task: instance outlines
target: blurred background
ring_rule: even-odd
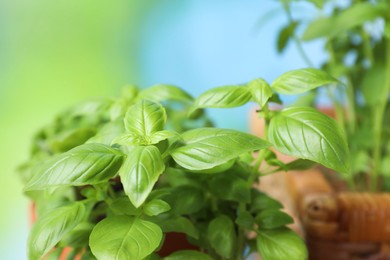
[[[293,44],[288,45],[288,51],[283,55],[278,55],[276,49],[277,33],[287,22],[279,3],[271,0],[191,0],[137,1],[119,0],[115,1],[35,0],[0,0],[0,199],[1,203],[0,226],[0,259],[26,259],[26,243],[29,227],[28,201],[24,198],[21,185],[16,174],[16,167],[28,158],[31,137],[41,126],[49,122],[54,115],[71,105],[87,98],[116,95],[125,84],[134,83],[144,88],[157,83],[166,83],[181,86],[196,97],[208,88],[229,84],[245,83],[259,76],[271,81],[285,71],[306,66]],[[249,106],[222,112],[216,109],[209,112],[219,126],[247,130]],[[304,47],[314,63],[319,64],[322,59],[321,42],[312,42]],[[315,15],[307,5],[297,10],[304,14]]]

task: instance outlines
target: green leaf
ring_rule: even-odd
[[[330,84],[334,84],[338,83],[338,81],[325,72],[321,70],[309,68],[304,68],[306,69],[293,70],[285,73],[280,76],[272,83],[271,88],[277,92],[281,94],[292,95],[303,93],[315,88],[326,85]]]
[[[130,201],[128,197],[120,197],[113,199],[111,203],[109,205],[110,208],[115,215],[127,215],[134,216],[139,215],[142,211],[142,209],[140,208],[135,208],[133,204]]]
[[[248,230],[252,230],[255,222],[253,217],[251,213],[247,211],[243,211],[241,212],[240,212],[235,222],[237,224],[242,228]]]
[[[361,25],[378,17],[385,15],[389,11],[385,5],[365,3],[355,3],[349,8],[345,10],[338,14],[328,18],[321,18],[313,22],[306,30],[303,36],[303,40],[311,40],[316,38],[325,37],[332,38],[337,36],[353,28]]]
[[[192,222],[188,219],[184,217],[169,217],[171,218],[160,220],[158,220],[157,223],[162,229],[164,233],[171,232],[183,233],[193,238],[198,239],[199,237],[199,233],[198,231]]]
[[[216,166],[223,164],[228,161],[233,159],[244,153],[269,147],[269,143],[252,135],[233,130],[213,128],[200,128],[198,129],[190,130],[182,135],[185,145],[177,148],[172,151],[171,154],[174,160],[181,166],[189,170],[199,170],[210,169]]]
[[[178,87],[172,85],[160,84],[148,88],[140,92],[138,98],[140,101],[141,99],[150,100],[155,102],[159,102],[167,100],[173,100],[180,101],[186,103],[192,103],[193,99],[191,95],[186,92]]]
[[[162,200],[158,199],[155,199],[145,204],[144,209],[143,208],[145,214],[149,216],[155,216],[168,211],[171,209],[170,205],[166,202]]]
[[[89,127],[85,127],[83,128],[74,129],[67,131],[63,132],[52,139],[49,139],[49,145],[54,152],[58,153],[67,151],[75,147],[84,143],[90,138],[96,134],[96,130],[93,128]]]
[[[216,251],[220,255],[225,258],[231,258],[236,245],[236,236],[233,222],[228,216],[222,215],[214,219],[210,222],[208,227],[207,234],[208,239],[211,245]],[[242,252],[238,252],[239,254]]]
[[[236,158],[233,159],[228,161],[224,163],[209,169],[201,170],[187,170],[190,172],[196,173],[211,174],[220,173],[225,171],[231,168],[234,164],[236,160]]]
[[[112,140],[111,145],[116,144],[128,146],[148,145],[150,143],[147,137],[132,133],[126,133],[119,135]]]
[[[286,164],[286,168],[289,170],[306,170],[311,168],[316,165],[316,163],[312,161],[303,159],[298,159]]]
[[[304,33],[302,39],[306,41],[311,40],[322,37],[327,37],[333,35],[334,26],[335,22],[335,17],[320,17],[320,18],[316,20],[309,24]]]
[[[168,138],[177,137],[179,134],[173,131],[167,130],[164,130],[156,132],[150,137],[150,143],[152,144],[156,144],[160,142],[161,141],[168,139]]]
[[[256,239],[258,251],[260,252],[262,259],[267,260],[280,259],[299,260],[308,259],[308,255],[306,247],[302,239],[295,233],[287,228],[281,228],[274,230],[264,230],[260,231]]]
[[[81,248],[86,247],[88,244],[90,234],[94,226],[92,223],[84,222],[78,225],[71,231],[64,236],[59,243],[60,245],[64,247]]]
[[[169,195],[163,198],[172,208],[172,212],[178,215],[183,215],[195,213],[204,207],[204,197],[203,190],[199,188],[192,186],[186,185],[175,187]]]
[[[292,107],[283,110],[271,119],[268,135],[270,142],[281,152],[285,154],[317,162],[342,173],[349,173],[350,165],[349,152],[345,136],[342,130],[334,120],[312,108],[296,107]]]
[[[190,250],[181,250],[183,251],[178,251],[164,258],[164,260],[212,260],[212,259],[209,255],[202,253],[198,251]]]
[[[137,135],[144,137],[149,137],[155,132],[163,130],[167,118],[165,110],[160,104],[147,100],[143,100],[130,107],[126,113],[124,121],[125,127],[128,132]]]
[[[253,80],[248,84],[248,86],[251,92],[252,98],[257,102],[260,107],[263,107],[273,95],[273,91],[272,90],[266,81],[260,78]]]
[[[32,178],[26,186],[24,190],[39,190],[51,187],[63,185],[81,186],[102,183],[115,176],[122,164],[124,155],[121,152],[106,145],[94,143],[87,143],[79,146],[62,154],[55,156],[32,170],[34,171]]]
[[[62,238],[65,235],[78,225],[78,224],[84,220],[86,210],[84,204],[77,202],[54,209],[47,214],[39,218],[32,228],[28,241],[29,259],[34,260],[39,260],[57,244]]]
[[[134,206],[138,208],[146,199],[157,181],[160,175],[165,170],[165,166],[158,148],[154,146],[141,146],[131,149],[125,162],[119,172],[124,189],[125,192]]]
[[[98,131],[96,135],[89,139],[88,139],[87,143],[100,143],[108,145],[111,145],[113,140],[119,135],[123,133],[124,131],[124,126],[122,121],[115,121],[106,124]]]
[[[252,202],[250,205],[250,211],[253,212],[257,212],[268,209],[279,209],[283,207],[281,203],[265,194],[255,189],[252,189],[251,192],[252,198]]]
[[[297,21],[295,21],[286,25],[279,33],[277,41],[277,49],[278,53],[282,53],[283,51],[286,47],[289,41],[294,35],[296,29],[299,24]]]
[[[93,230],[90,237],[90,247],[93,254],[100,260],[125,259],[139,260],[144,258],[157,249],[162,239],[162,232],[159,226],[151,222],[137,218],[126,216],[116,216],[112,217],[108,217],[97,224]]]
[[[246,203],[249,203],[251,199],[250,194],[250,184],[242,178],[238,177],[236,173],[222,173],[212,177],[208,184],[210,188],[210,192],[212,193],[220,199],[225,200],[229,200]]]
[[[277,209],[266,209],[258,214],[255,219],[257,224],[259,225],[259,229],[261,230],[266,229],[273,229],[285,226],[286,225],[293,223],[293,219],[290,216],[283,212]]]
[[[214,88],[207,91],[200,95],[195,101],[195,103],[192,109],[192,112],[200,108],[229,108],[241,106],[249,102],[251,98],[251,94],[250,89],[245,86],[238,85],[236,86],[226,86]]]

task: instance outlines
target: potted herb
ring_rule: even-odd
[[[304,174],[294,180],[301,198],[297,203],[309,240],[325,242],[321,252],[317,246],[311,250],[317,256],[326,251],[341,252],[342,257],[351,257],[359,255],[380,255],[383,245],[389,243],[389,231],[375,229],[378,225],[384,227],[388,216],[388,194],[383,192],[389,192],[390,163],[390,109],[389,105],[390,83],[390,1],[350,1],[340,5],[330,1],[308,1],[316,11],[319,15],[312,20],[294,15],[291,1],[281,1],[288,18],[288,24],[279,32],[278,49],[282,53],[290,40],[295,42],[308,66],[313,67],[310,57],[302,47],[301,40],[308,41],[318,39],[323,41],[327,57],[321,68],[339,80],[334,86],[328,89],[328,94],[334,105],[333,112],[340,127],[345,130],[351,153],[351,175],[344,175],[325,172],[325,176]],[[317,198],[307,194],[300,182],[305,183],[304,178],[315,178],[314,175],[320,178]],[[324,195],[323,190],[330,191],[331,195]],[[313,188],[310,193],[316,193]],[[368,191],[375,192],[367,195]]]
[[[320,70],[307,69],[283,75],[270,85],[262,79],[255,79],[247,84],[221,87],[209,90],[194,101],[185,91],[173,86],[161,85],[140,91],[133,87],[127,88],[119,99],[83,104],[61,115],[49,126],[40,131],[34,140],[31,161],[25,164],[22,170],[26,193],[34,202],[38,217],[32,228],[28,241],[29,259],[40,259],[45,256],[55,258],[66,248],[71,248],[70,258],[79,253],[85,259],[174,259],[245,259],[252,252],[259,252],[263,259],[307,259],[306,247],[299,236],[285,226],[293,221],[281,208],[281,204],[253,187],[260,177],[270,173],[275,169],[269,166],[276,161],[272,147],[287,154],[300,158],[289,164],[277,166],[286,169],[301,169],[314,161],[341,172],[349,172],[349,155],[346,141],[342,131],[334,120],[310,108],[294,107],[275,112],[268,109],[268,102],[278,102],[277,93],[299,93],[336,81]],[[201,110],[206,107],[225,108],[240,106],[253,100],[261,107],[258,114],[265,118],[268,138],[262,139],[239,131],[214,127]],[[173,252],[166,256],[162,252],[171,232],[183,233],[193,248]]]

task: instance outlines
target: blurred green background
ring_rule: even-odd
[[[0,198],[1,202],[0,227],[0,259],[25,259],[29,223],[28,202],[24,197],[16,172],[17,165],[27,159],[32,135],[58,112],[71,105],[87,98],[116,95],[124,84],[134,83],[143,87],[159,83],[175,84],[183,87],[196,96],[206,89],[220,85],[246,82],[257,77],[263,77],[269,80],[290,69],[304,67],[303,62],[293,47],[284,56],[277,56],[275,49],[276,33],[286,22],[276,1],[258,0],[193,0],[137,1],[119,0],[115,1],[69,0],[50,1],[46,0],[0,0],[0,145]],[[211,116],[216,120],[219,126],[247,130],[247,107],[220,113],[216,110],[210,111]],[[260,30],[255,30],[259,18],[272,11],[275,16]],[[315,43],[306,46],[309,53],[315,54],[315,60],[321,60],[320,46]]]

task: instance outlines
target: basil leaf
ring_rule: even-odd
[[[93,254],[99,259],[130,259],[139,260],[144,258],[157,249],[162,239],[162,232],[159,226],[151,222],[136,218],[122,215],[124,216],[119,216],[109,217],[103,220],[96,225],[93,230],[90,237],[90,247]]]
[[[127,158],[119,173],[125,192],[134,206],[138,208],[146,199],[160,175],[165,170],[165,166],[158,148],[154,146],[141,146],[131,149]]]
[[[207,232],[207,236],[211,246],[215,249],[217,253],[225,258],[231,258],[234,252],[232,251],[235,249],[236,241],[236,235],[233,222],[228,216],[222,215],[213,219],[209,224]]]
[[[260,107],[263,107],[273,95],[273,91],[272,90],[266,81],[260,78],[258,79],[252,80],[248,85],[249,88],[251,92],[252,98],[257,102]]]
[[[174,160],[182,167],[189,170],[201,170],[210,169],[237,157],[246,152],[257,150],[269,147],[269,143],[252,135],[233,130],[213,128],[200,128],[198,129],[190,130],[182,135],[185,145],[177,148],[172,151],[171,154]]]
[[[297,27],[300,24],[296,21],[294,21],[285,26],[279,33],[277,41],[277,49],[278,53],[282,53],[283,51],[286,47],[288,43],[294,36],[295,31]]]
[[[320,18],[310,23],[308,27],[306,29],[302,37],[303,40],[307,41],[312,40],[317,38],[326,37],[330,36],[334,34],[334,26],[336,18],[337,17],[320,17]]]
[[[288,170],[306,170],[311,168],[315,166],[316,164],[315,162],[308,160],[301,159],[297,159],[285,165]]]
[[[144,209],[143,208],[145,214],[149,216],[155,216],[168,211],[171,209],[170,205],[166,202],[162,200],[158,199],[155,199],[145,204]]]
[[[281,203],[265,194],[255,189],[251,189],[252,197],[252,202],[250,205],[250,212],[257,212],[268,209],[279,209],[283,207]]]
[[[109,205],[111,211],[116,215],[134,215],[132,216],[139,215],[142,211],[142,209],[140,208],[135,208],[133,204],[130,201],[128,197],[120,197],[113,199],[111,203]]]
[[[98,184],[99,183],[104,182],[116,175],[123,161],[124,156],[121,152],[106,145],[94,143],[87,143],[79,146],[62,154],[55,156],[33,170],[34,170],[33,176],[26,186],[24,190],[40,190],[55,186],[66,185],[78,186]]]
[[[225,200],[229,200],[246,203],[249,203],[251,199],[250,194],[250,184],[243,179],[233,174],[222,173],[212,178],[208,183],[210,188],[210,192],[216,196],[220,199]]]
[[[111,145],[113,140],[119,135],[123,133],[124,131],[124,126],[122,121],[114,121],[116,122],[111,122],[107,124],[106,124],[98,131],[96,135],[89,139],[88,139],[87,143],[100,143],[108,145]]]
[[[282,259],[297,260],[308,259],[308,255],[306,247],[302,239],[295,233],[287,228],[280,228],[275,230],[261,230],[258,235],[256,239],[258,251],[259,251],[261,256],[263,260],[274,259]]]
[[[203,190],[199,188],[192,186],[186,185],[182,185],[184,186],[179,186],[174,188],[171,193],[164,198],[172,208],[172,212],[178,215],[183,215],[195,213],[204,207],[204,199],[205,201]]]
[[[167,118],[165,109],[159,104],[151,101],[143,100],[130,107],[126,113],[124,121],[125,129],[130,133],[144,137],[150,136],[154,133],[163,129]]]
[[[321,70],[309,68],[294,70],[287,72],[283,74],[274,81],[271,86],[272,89],[281,94],[292,95],[303,93],[315,88],[325,85],[338,83],[338,81],[325,72]]]
[[[67,131],[63,132],[52,139],[49,139],[49,145],[54,152],[58,153],[67,151],[75,147],[84,143],[90,138],[96,134],[96,130],[93,128],[89,127],[85,127],[83,128],[74,129]]]
[[[87,246],[88,244],[90,234],[94,226],[92,223],[84,222],[78,225],[71,231],[64,236],[58,244],[64,247],[81,248],[82,248]]]
[[[192,222],[188,219],[184,217],[170,217],[170,218],[162,220],[157,220],[157,224],[161,227],[164,233],[171,232],[183,233],[193,238],[198,239],[199,237],[199,233],[198,231]]]
[[[238,86],[226,86],[214,88],[207,91],[200,95],[195,101],[195,103],[192,109],[192,112],[200,108],[229,108],[241,106],[249,102],[251,98],[251,94],[249,88],[242,86],[236,85]]]
[[[253,217],[251,213],[247,211],[242,211],[242,213],[241,211],[235,221],[236,224],[242,228],[248,230],[252,230],[254,226],[255,222]]]
[[[363,3],[354,3],[351,7],[332,17],[327,18],[323,18],[309,25],[304,34],[303,39],[305,40],[309,40],[321,37],[325,37],[332,38],[367,22],[383,15],[386,15],[388,11],[387,6],[379,4]]]
[[[261,212],[256,216],[255,220],[258,225],[260,230],[267,229],[273,229],[285,226],[286,225],[293,223],[293,219],[290,216],[283,212],[277,209],[268,209]]]
[[[39,218],[32,228],[28,241],[29,259],[34,260],[39,260],[57,244],[62,238],[64,236],[84,220],[86,211],[84,204],[77,202],[54,209],[47,214]]]
[[[178,136],[179,134],[175,132],[167,130],[164,130],[156,132],[150,137],[150,142],[151,144],[155,144],[159,143],[159,142],[167,139],[170,138]]]
[[[164,258],[164,260],[212,260],[212,259],[209,255],[202,253],[198,251],[190,250],[181,250],[183,251],[178,251]]]
[[[348,173],[350,168],[349,152],[345,136],[343,132],[334,120],[312,108],[296,107],[291,107],[281,111],[281,112],[271,119],[268,135],[270,142],[282,153],[317,162],[342,173]]]
[[[186,103],[192,103],[193,99],[192,96],[180,88],[172,85],[160,84],[148,88],[140,92],[138,98],[140,101],[141,99],[150,100],[155,102],[159,102],[167,100],[173,100],[180,101]]]

